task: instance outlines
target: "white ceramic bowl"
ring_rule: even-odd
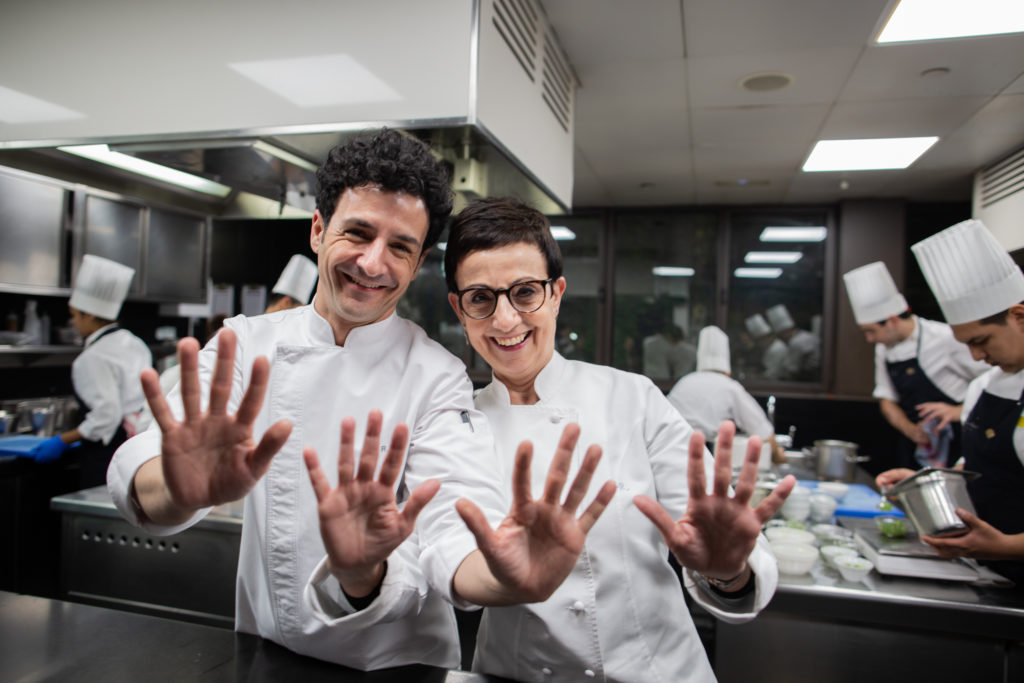
[[[838,501],[830,495],[822,493],[815,493],[810,496],[810,508],[809,512],[812,520],[818,522],[825,522],[831,519],[838,505]]]
[[[765,535],[771,543],[796,543],[800,544],[813,545],[815,541],[815,535],[808,531],[782,526],[770,527],[764,531]]]
[[[810,530],[818,540],[819,545],[827,545],[833,541],[853,541],[854,535],[851,531],[847,529],[834,524],[824,523],[813,525]]]
[[[774,543],[771,548],[777,559],[779,572],[792,575],[806,574],[810,571],[818,557],[818,550],[812,545],[800,543]]]
[[[874,567],[872,563],[865,558],[861,557],[845,555],[841,555],[833,558],[833,563],[846,581],[855,582],[862,581]]]
[[[827,564],[835,566],[834,560],[839,557],[857,557],[858,553],[856,549],[845,546],[837,545],[828,545],[820,548],[820,554]]]
[[[817,492],[823,493],[831,496],[837,500],[835,501],[841,501],[844,496],[849,492],[849,486],[846,484],[838,482],[819,482],[816,488]]]

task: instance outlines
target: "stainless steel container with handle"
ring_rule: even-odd
[[[829,480],[849,482],[853,481],[856,465],[861,462],[869,461],[870,456],[857,456],[858,444],[846,441],[828,439],[828,440],[815,440],[813,448],[806,448],[802,451],[813,461],[816,474],[819,480]]]
[[[955,512],[958,507],[965,509],[973,514],[975,510],[967,492],[967,482],[982,475],[976,472],[938,468],[925,468],[882,492],[887,497],[895,497],[901,508],[907,513],[920,535],[939,537],[948,537],[962,535],[968,531],[968,527]]]

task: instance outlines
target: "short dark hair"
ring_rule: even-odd
[[[556,279],[562,276],[562,257],[560,249],[551,234],[549,221],[542,213],[518,199],[507,198],[488,198],[475,201],[460,212],[454,219],[450,227],[445,256],[445,276],[449,292],[457,292],[456,276],[458,267],[463,259],[473,252],[488,250],[521,243],[536,245],[546,260],[548,278]]]
[[[897,314],[897,317],[901,319],[906,320],[911,318],[913,314],[910,307],[901,313]],[[876,324],[884,326],[887,322],[889,318],[886,318],[876,323]]]
[[[376,132],[367,132],[331,150],[326,160],[317,171],[317,191],[316,204],[325,224],[329,223],[340,197],[346,189],[376,184],[386,191],[406,193],[424,200],[429,218],[428,230],[423,245],[424,250],[435,245],[452,211],[453,199],[448,168],[434,157],[426,144],[396,130],[384,128]]]

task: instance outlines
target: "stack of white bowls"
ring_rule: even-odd
[[[838,506],[837,500],[830,495],[822,493],[815,493],[809,496],[809,505],[810,517],[812,521],[819,523],[829,522]]]
[[[807,519],[810,514],[811,508],[810,497],[811,493],[809,488],[797,485],[793,489],[781,508],[781,514],[786,520],[793,521],[803,521]]]

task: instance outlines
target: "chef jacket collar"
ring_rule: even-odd
[[[393,332],[393,328],[398,318],[394,311],[387,318],[370,324],[358,326],[351,329],[348,334],[343,348],[350,349],[361,349],[378,345],[384,346]],[[315,341],[328,345],[335,345],[334,332],[329,322],[316,311],[314,305],[316,296],[308,305],[313,313],[310,325],[310,334]]]
[[[87,347],[93,343],[97,339],[110,329],[115,327],[119,324],[117,322],[113,322],[100,328],[89,335],[84,339],[83,347]]]
[[[561,379],[568,366],[568,361],[555,350],[550,361],[538,374],[534,381],[534,388],[539,398],[539,403],[544,403],[554,396],[561,386]],[[500,397],[504,405],[511,405],[510,395],[506,386],[494,376],[492,371],[492,381],[496,388],[500,389]]]

